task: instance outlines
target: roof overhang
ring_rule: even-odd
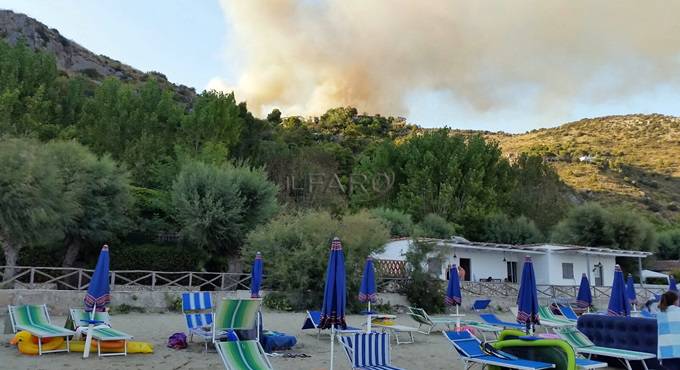
[[[446,247],[454,249],[460,248],[461,249],[492,251],[511,253],[538,254],[546,254],[546,251],[536,250],[536,249],[519,246],[488,243],[478,243],[464,244],[451,242],[444,240],[439,240],[437,241],[432,240],[424,242],[427,242],[433,243],[441,247]]]

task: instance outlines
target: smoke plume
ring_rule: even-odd
[[[619,1],[568,0],[560,1],[376,0],[222,0],[222,7],[238,43],[229,47],[228,58],[239,58],[242,68],[238,81],[212,80],[209,87],[235,90],[238,98],[247,100],[250,108],[261,114],[277,106],[286,114],[317,114],[335,106],[352,105],[363,111],[396,115],[408,115],[407,94],[424,90],[445,92],[470,109],[482,113],[529,103],[536,111],[568,109],[576,101],[603,101],[629,96],[661,84],[677,86],[680,57],[680,2],[623,0]]]

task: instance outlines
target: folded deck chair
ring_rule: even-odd
[[[510,322],[504,321],[500,319],[494,314],[480,314],[480,318],[487,323],[491,325],[506,328],[520,329],[523,330],[526,328],[526,325],[514,322]]]
[[[189,340],[193,341],[194,335],[203,341],[205,352],[208,352],[208,343],[213,343],[213,338],[220,339],[228,337],[228,331],[222,331],[213,334],[212,330],[213,320],[213,307],[210,292],[186,292],[182,294],[182,312],[185,317],[185,321],[189,334]]]
[[[479,312],[483,310],[487,309],[491,301],[491,299],[478,299],[474,301],[472,306],[471,309],[476,312]]]
[[[215,346],[227,370],[269,370],[273,369],[263,350],[258,341],[249,340],[247,341],[235,341],[217,342]]]
[[[555,330],[555,333],[559,335],[562,339],[566,341],[574,348],[576,352],[585,355],[589,357],[593,355],[604,356],[615,358],[621,362],[628,370],[633,370],[630,361],[641,361],[644,369],[648,369],[645,360],[655,358],[655,354],[621,349],[596,346],[589,338],[574,327],[563,327]]]
[[[467,331],[455,332],[446,330],[443,334],[452,344],[458,353],[465,366],[464,369],[468,370],[477,363],[483,367],[494,366],[505,368],[525,370],[555,368],[554,364],[525,360],[516,357],[508,354],[502,357],[488,353],[482,350],[480,341]]]
[[[561,318],[554,315],[549,307],[545,306],[540,306],[538,314],[540,319],[541,325],[552,327],[575,326],[576,322],[565,318]]]
[[[576,321],[578,320],[578,316],[574,310],[571,306],[572,305],[564,304],[557,304],[557,306],[560,311],[566,320]]]
[[[338,339],[342,345],[353,369],[372,370],[403,370],[391,365],[390,354],[390,335],[386,333],[355,333],[351,335],[338,336]]]
[[[302,330],[313,329],[317,329],[317,339],[319,339],[322,331],[320,327],[321,313],[320,311],[306,311],[307,316],[303,324]],[[348,326],[346,330],[341,330],[335,329],[339,333],[346,333],[361,332],[363,329]]]
[[[94,321],[96,321],[92,330],[92,338],[97,340],[98,357],[104,356],[127,355],[127,342],[134,337],[123,332],[111,328],[111,321],[108,312],[95,312]],[[91,318],[91,313],[87,312],[83,309],[71,309],[69,317],[74,329],[80,328],[81,334],[86,334],[89,329],[88,325]],[[101,341],[124,341],[123,352],[101,353]],[[70,324],[67,320],[67,326]]]
[[[8,306],[12,329],[14,333],[21,330],[27,331],[35,337],[39,338],[38,343],[38,354],[58,352],[70,352],[70,337],[76,334],[74,331],[51,324],[46,305],[42,305],[34,305]],[[56,337],[65,337],[66,343],[66,349],[62,349],[46,351],[42,350],[42,338],[54,338]]]
[[[425,310],[420,308],[412,307],[408,307],[409,312],[406,313],[415,321],[419,324],[419,329],[425,327],[425,331],[419,330],[419,332],[425,334],[429,335],[434,328],[438,326],[444,326],[448,329],[451,329],[451,324],[455,325],[459,320],[459,318],[451,317],[435,317],[429,316]]]

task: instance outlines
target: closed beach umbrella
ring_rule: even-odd
[[[626,291],[624,280],[623,273],[618,263],[615,268],[614,278],[611,293],[608,309],[608,316],[630,316],[630,303]]]
[[[517,302],[518,306],[517,322],[526,324],[527,335],[532,329],[532,325],[540,324],[539,315],[538,317],[539,306],[537,292],[536,281],[531,257],[526,256],[524,262],[520,286]]]
[[[263,261],[261,253],[257,251],[255,259],[252,266],[251,277],[251,298],[260,298],[260,290],[262,278],[263,270]]]
[[[344,256],[340,239],[336,237],[332,240],[329,259],[327,268],[323,302],[319,327],[322,329],[331,329],[331,351],[330,370],[333,370],[335,333],[335,328],[346,329],[347,327],[345,317],[346,294]]]
[[[634,308],[637,304],[637,298],[632,274],[628,274],[628,276],[626,284],[626,294],[628,299],[630,303]]]
[[[371,311],[370,305],[376,301],[377,297],[376,291],[375,274],[373,262],[371,257],[367,257],[366,261],[363,274],[358,298],[360,302],[364,303],[368,303],[368,311]]]
[[[448,306],[456,306],[456,316],[459,312],[459,307],[462,303],[462,296],[460,286],[458,271],[455,263],[450,269],[449,276],[449,280],[446,293],[445,300],[445,304]],[[457,327],[461,326],[460,325],[459,317],[457,320]]]
[[[105,244],[101,250],[96,266],[90,281],[84,301],[85,309],[87,312],[91,312],[91,319],[88,325],[88,329],[83,354],[83,358],[89,357],[90,347],[92,337],[92,333],[95,322],[94,323],[95,312],[99,311],[103,312],[106,306],[110,301],[109,270],[110,257],[109,256],[109,247]]]
[[[678,289],[676,285],[676,281],[674,277],[674,276],[671,275],[669,279],[669,290],[671,291],[678,292]]]
[[[586,274],[583,272],[582,277],[580,284],[576,302],[578,307],[582,309],[588,309],[592,304],[592,295],[589,281]]]

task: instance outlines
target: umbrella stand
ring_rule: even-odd
[[[94,321],[96,309],[96,302],[93,307],[92,311],[90,315],[90,321],[88,325],[88,329],[87,331],[85,345],[83,351],[83,357],[84,359],[89,357],[92,338],[92,333],[94,325]]]

